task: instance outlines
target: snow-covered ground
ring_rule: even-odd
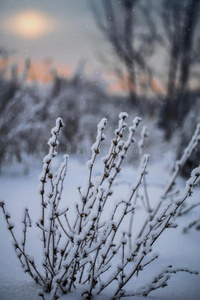
[[[156,243],[155,248],[160,254],[159,260],[152,264],[146,271],[139,274],[139,285],[142,286],[155,274],[171,263],[175,267],[183,267],[200,272],[200,232],[193,230],[186,234],[182,234],[182,229],[189,223],[200,215],[200,210],[197,208],[187,215],[182,217],[177,220],[178,228],[167,230]],[[0,201],[6,202],[6,209],[11,213],[12,221],[16,224],[15,231],[18,238],[22,237],[21,226],[21,222],[24,208],[28,207],[33,221],[37,221],[40,215],[40,204],[38,190],[38,176],[41,171],[41,167],[36,162],[34,167],[30,167],[28,173],[24,174],[21,167],[17,166],[13,166],[9,168],[4,168],[0,177]],[[38,287],[27,274],[24,273],[14,251],[10,234],[7,230],[6,223],[1,210],[0,213],[0,300],[34,300],[38,299],[37,292]],[[148,299],[163,300],[200,300],[200,275],[192,275],[185,273],[178,273],[173,275],[167,287],[153,292],[148,297]],[[78,200],[78,196],[77,185],[84,185],[87,173],[87,168],[83,163],[74,158],[69,161],[68,173],[66,177],[63,198],[62,200],[72,204]],[[161,162],[155,162],[151,164],[149,174],[147,178],[150,185],[150,195],[152,199],[157,198],[164,183],[167,177],[167,172]],[[41,244],[38,238],[39,234],[39,230],[31,230],[28,242],[31,255],[36,256],[39,262],[41,259]],[[134,181],[136,171],[127,166],[118,179],[118,181]],[[77,290],[67,295],[62,296],[62,299],[75,300],[81,299]],[[200,189],[196,188],[193,197],[188,201],[199,201]],[[122,195],[128,187],[123,183],[118,190],[118,196]],[[106,292],[97,299],[109,299],[109,292]],[[178,187],[183,188],[183,180],[179,180]],[[96,175],[99,171],[99,167],[96,168]],[[136,296],[134,299],[143,299]],[[131,286],[135,283],[131,281]]]

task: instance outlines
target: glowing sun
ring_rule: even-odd
[[[55,30],[57,26],[56,22],[50,17],[40,12],[35,11],[31,10],[32,11],[24,11],[12,16],[5,21],[4,24],[7,30],[15,34],[25,38],[31,38],[29,39],[37,38]]]

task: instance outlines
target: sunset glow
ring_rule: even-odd
[[[48,16],[40,12],[29,10],[31,11],[24,11],[12,16],[6,20],[5,19],[4,25],[5,29],[15,34],[25,38],[34,39],[42,36],[56,29],[57,25],[55,21]]]

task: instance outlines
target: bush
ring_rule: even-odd
[[[23,230],[23,240],[20,244],[16,238],[14,231],[14,225],[10,220],[10,215],[5,208],[5,202],[0,203],[10,232],[14,241],[14,247],[23,269],[32,277],[34,281],[42,287],[39,295],[43,300],[49,292],[52,300],[58,299],[60,294],[70,292],[78,286],[82,285],[84,289],[81,296],[89,299],[112,287],[112,299],[119,299],[124,297],[141,295],[146,296],[152,291],[166,286],[172,274],[179,272],[188,272],[192,274],[197,273],[184,268],[173,268],[170,264],[157,275],[153,274],[151,279],[143,288],[127,290],[127,285],[132,278],[138,276],[148,265],[157,260],[159,255],[154,251],[154,245],[166,229],[176,227],[174,220],[183,204],[191,194],[200,177],[200,167],[193,170],[184,191],[178,195],[174,192],[173,187],[179,172],[197,145],[200,133],[200,126],[199,124],[192,139],[182,156],[175,164],[174,170],[157,204],[150,202],[146,181],[147,166],[150,158],[148,154],[143,155],[136,182],[131,188],[130,193],[117,202],[112,200],[115,193],[115,182],[131,144],[135,142],[134,136],[141,119],[137,117],[133,120],[133,125],[129,127],[129,133],[126,139],[124,135],[127,127],[126,121],[127,113],[119,113],[119,125],[115,132],[115,136],[111,141],[110,148],[107,155],[102,158],[102,172],[100,176],[94,177],[94,168],[100,151],[100,147],[105,138],[104,131],[108,120],[102,119],[98,126],[96,140],[91,149],[91,159],[86,163],[89,170],[87,184],[84,190],[79,186],[80,201],[75,206],[75,219],[70,222],[69,207],[61,210],[59,207],[62,196],[64,181],[67,170],[68,155],[65,155],[58,171],[54,173],[51,166],[52,162],[55,158],[60,131],[64,124],[61,118],[56,119],[56,126],[51,130],[52,135],[48,142],[49,152],[43,161],[43,169],[40,177],[41,219],[35,224],[41,232],[43,247],[43,255],[42,268],[37,266],[35,260],[28,254],[26,245],[28,229],[32,224],[27,208],[24,213]],[[140,229],[133,224],[138,213],[137,206],[141,199],[146,211],[146,217]],[[147,134],[146,127],[142,132],[141,139],[138,144],[142,150]],[[128,224],[126,232],[122,230],[123,223]],[[111,214],[107,217],[108,208]]]

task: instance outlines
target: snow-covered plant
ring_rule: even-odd
[[[14,231],[14,225],[10,220],[10,215],[5,208],[5,203],[1,202],[1,206],[10,232],[14,241],[14,247],[23,268],[42,288],[38,295],[44,300],[48,292],[52,300],[58,299],[60,294],[67,293],[82,286],[80,297],[90,299],[103,292],[107,289],[113,292],[109,295],[113,299],[120,299],[124,297],[146,296],[152,291],[165,286],[173,273],[180,272],[188,272],[192,274],[197,273],[186,268],[174,268],[169,264],[157,274],[152,274],[150,282],[146,282],[145,286],[138,288],[131,284],[132,288],[130,290],[130,282],[139,275],[142,276],[144,269],[148,267],[158,259],[159,255],[154,248],[156,242],[167,228],[172,228],[176,227],[174,220],[187,198],[191,196],[194,187],[200,178],[200,167],[193,170],[183,193],[178,193],[174,188],[175,182],[180,170],[198,143],[200,136],[200,126],[198,125],[194,135],[183,155],[175,164],[174,170],[159,200],[150,199],[146,182],[147,167],[150,157],[147,153],[143,155],[137,177],[130,188],[130,192],[121,199],[116,200],[116,179],[121,170],[122,164],[132,143],[135,142],[134,135],[141,121],[139,117],[134,118],[127,137],[126,133],[127,125],[126,120],[128,116],[126,113],[120,113],[118,127],[115,131],[115,135],[111,142],[107,155],[102,158],[102,173],[98,177],[94,175],[95,165],[100,151],[101,145],[105,139],[104,131],[107,123],[105,118],[98,124],[96,140],[91,149],[91,159],[87,162],[88,172],[87,184],[84,188],[78,186],[79,202],[75,204],[75,213],[68,204],[68,199],[63,199],[62,195],[64,180],[67,171],[68,155],[64,155],[63,161],[56,173],[53,172],[52,163],[57,153],[58,137],[64,124],[61,118],[56,119],[56,125],[51,132],[52,136],[49,140],[49,154],[44,157],[39,189],[41,201],[40,219],[36,224],[41,233],[43,250],[43,257],[42,266],[37,266],[35,260],[28,253],[26,245],[27,237],[27,230],[32,224],[29,214],[28,209],[25,210],[23,224],[23,240],[20,244],[16,238]],[[140,227],[136,220],[139,213],[138,206],[142,203],[146,211],[146,215]],[[140,148],[144,148],[145,140],[148,135],[147,128],[143,128],[141,138],[138,144]],[[60,209],[60,201],[65,201],[66,209]],[[74,218],[70,217],[74,213]]]

